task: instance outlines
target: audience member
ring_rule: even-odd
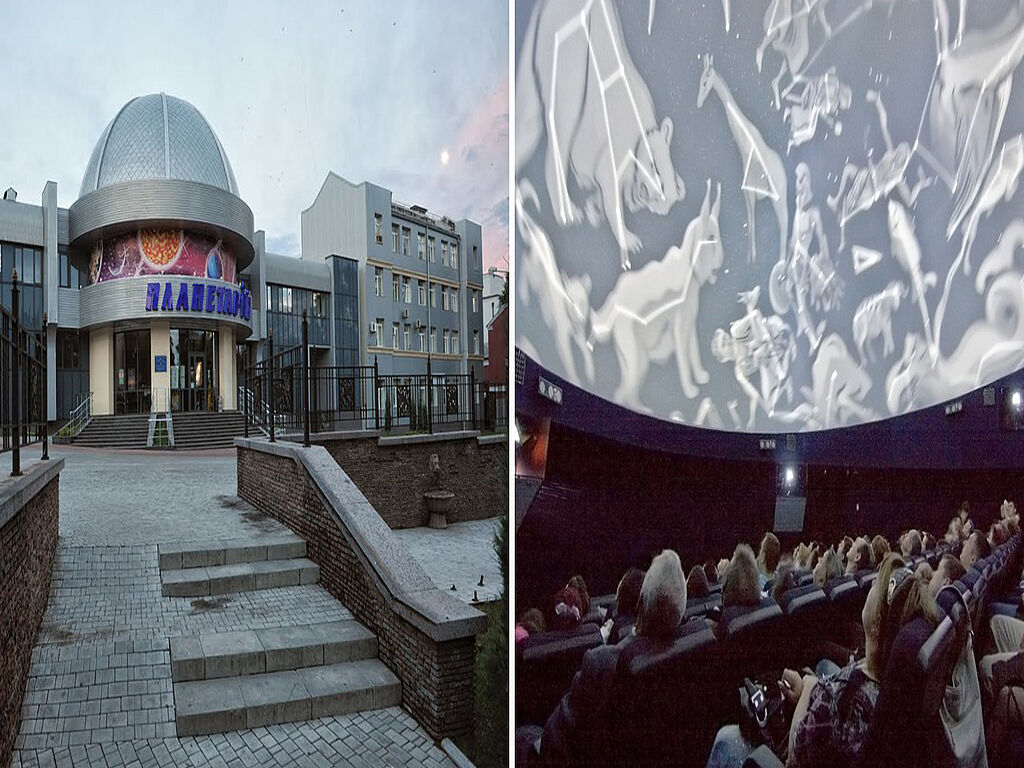
[[[518,643],[530,636],[539,634],[545,632],[545,623],[543,614],[538,608],[531,608],[522,615],[516,625],[515,630],[515,642]]]
[[[736,605],[755,606],[761,603],[761,595],[757,565],[752,549],[747,544],[738,544],[724,575],[722,594],[722,608]]]
[[[780,563],[777,569],[776,574],[771,591],[771,595],[777,604],[780,602],[780,596],[785,592],[796,587],[798,580],[798,572],[793,561],[785,558]]]
[[[549,623],[552,629],[559,630],[567,630],[576,627],[586,613],[583,608],[583,598],[575,587],[566,586],[555,594],[553,612]]]
[[[547,720],[540,743],[540,753],[544,764],[567,765],[595,765],[605,763],[608,752],[606,721],[606,709],[614,698],[616,687],[614,681],[620,652],[628,643],[602,645],[587,652],[570,688]],[[641,584],[635,633],[637,637],[672,639],[685,613],[686,603],[686,582],[678,556],[673,550],[663,550],[651,563]]]
[[[898,632],[906,623],[922,615],[936,625],[939,612],[934,600],[896,554],[888,554],[881,564],[878,577],[871,588],[862,611],[862,622],[865,638],[865,659],[854,663],[821,680],[786,669],[779,684],[785,697],[795,707],[789,733],[789,766],[837,766],[841,768],[859,765],[872,715],[880,692],[880,681]],[[709,767],[740,766],[753,747],[742,735],[737,726],[725,726],[718,732],[708,762]]]
[[[757,563],[759,571],[759,578],[760,588],[764,590],[766,583],[774,578],[781,554],[781,546],[778,538],[771,532],[767,532],[761,540]]]
[[[793,559],[796,568],[800,570],[810,570],[810,562],[811,548],[806,544],[802,542],[794,549]]]
[[[725,573],[729,565],[730,561],[728,558],[723,558],[718,561],[716,568],[717,578],[717,582],[722,582],[724,578]]]
[[[861,570],[870,569],[872,566],[872,551],[871,546],[866,538],[858,538],[853,544],[847,553],[846,574],[853,574]]]
[[[987,539],[982,535],[980,531],[974,531],[964,543],[960,557],[961,563],[965,570],[970,570],[976,560],[986,557],[992,552]]]
[[[1010,538],[1009,530],[1003,522],[998,522],[993,524],[990,528],[988,536],[988,541],[991,548],[995,548],[1006,542]]]
[[[911,529],[905,533],[900,542],[903,556],[906,558],[920,555],[922,550],[922,546],[920,533],[915,529]]]
[[[574,575],[567,584],[567,587],[576,589],[580,597],[581,602],[580,606],[583,617],[590,612],[590,598],[586,585],[582,576],[578,575]]]
[[[875,535],[871,542],[873,563],[876,567],[881,564],[886,554],[890,553],[890,546],[887,539],[880,535]]]
[[[617,643],[631,633],[636,621],[641,585],[645,576],[645,572],[635,567],[631,567],[625,573],[617,586],[615,603],[610,618],[610,626],[607,621],[602,629],[606,642],[613,644]]]
[[[922,552],[930,552],[934,550],[936,545],[935,537],[926,532],[922,534]]]
[[[712,585],[718,582],[718,574],[715,561],[710,559],[705,562],[703,566],[707,580],[709,585]]]
[[[813,573],[813,582],[819,586],[823,586],[829,581],[843,575],[843,567],[839,556],[833,549],[829,548],[821,558],[815,567]]]
[[[933,570],[930,564],[926,560],[919,563],[915,569],[914,572],[915,577],[927,588],[934,574]]]
[[[836,551],[841,562],[845,559],[846,554],[853,544],[853,539],[847,535],[841,540]]]
[[[939,591],[945,586],[951,585],[951,584],[965,575],[966,571],[961,562],[956,556],[949,554],[945,554],[940,559],[928,584],[928,590],[933,596],[937,596]]]
[[[688,599],[703,599],[710,593],[709,584],[702,565],[696,565],[691,568],[687,578],[687,591]]]

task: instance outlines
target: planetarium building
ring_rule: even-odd
[[[25,329],[47,335],[48,420],[61,421],[90,394],[92,415],[238,410],[239,386],[246,365],[264,358],[272,332],[276,351],[299,345],[302,314],[309,318],[309,356],[312,366],[376,365],[382,374],[422,373],[429,356],[435,376],[475,373],[482,380],[482,262],[480,225],[432,215],[423,207],[394,202],[390,191],[368,182],[352,183],[330,172],[310,207],[301,213],[301,255],[268,253],[265,232],[254,229],[254,214],[241,196],[226,151],[201,111],[185,100],[161,93],[137,97],[124,104],[98,137],[73,204],[59,207],[56,182],[46,182],[39,206],[19,201],[17,191],[9,187],[0,201],[0,301],[9,309],[15,272],[20,293],[20,318]]]
[[[68,257],[81,273],[88,271],[88,285],[79,290],[79,329],[89,332],[89,384],[96,413],[166,410],[165,397],[173,410],[235,408],[235,344],[251,334],[251,296],[237,275],[253,261],[253,214],[239,195],[232,168],[212,128],[194,106],[177,98],[156,94],[132,99],[116,115],[99,138],[86,169],[78,198],[68,211]]]

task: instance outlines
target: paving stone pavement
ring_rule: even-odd
[[[282,528],[275,520],[246,520],[246,505],[214,508],[201,504],[192,507],[191,518],[179,509],[165,516],[161,510],[176,503],[174,489],[166,485],[182,478],[173,472],[161,482],[157,466],[146,468],[150,506],[138,510],[146,535],[179,527],[171,537],[141,544],[128,516],[102,526],[116,545],[98,545],[102,511],[111,488],[91,483],[84,489],[74,482],[84,472],[103,472],[98,451],[82,463],[74,450],[61,452],[69,461],[61,480],[61,537],[54,563],[48,608],[35,646],[13,758],[13,768],[44,766],[407,766],[452,767],[451,761],[401,707],[178,740],[175,729],[168,638],[210,632],[298,625],[352,619],[351,613],[318,584],[199,598],[161,597],[156,542],[272,533]],[[233,491],[234,456],[205,457],[204,462],[230,464]],[[223,488],[206,485],[206,500],[216,497]],[[217,521],[215,534],[203,518],[210,513]],[[112,452],[107,457],[116,465],[122,456]],[[123,498],[114,505],[128,509]]]
[[[480,602],[499,599],[502,583],[500,564],[493,548],[496,518],[449,524],[446,529],[434,529],[423,527],[395,530],[394,534],[423,566],[432,581],[439,589],[448,590],[454,584],[457,588],[453,594],[471,604],[475,591]],[[477,586],[481,575],[484,579],[484,587]]]

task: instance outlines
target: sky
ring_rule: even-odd
[[[0,153],[0,188],[15,187],[21,201],[38,204],[45,181],[57,181],[59,205],[66,207],[76,200],[87,161],[106,124],[133,96],[162,91],[189,101],[206,117],[225,149],[243,198],[253,210],[256,228],[266,230],[269,251],[297,256],[300,252],[300,212],[311,204],[330,170],[354,182],[370,181],[391,189],[396,201],[426,206],[433,214],[474,220],[482,224],[484,268],[508,269],[509,109],[508,4],[500,0],[398,0],[355,2],[148,2],[31,2],[0,0],[0,50],[4,51],[0,95],[4,115]]]

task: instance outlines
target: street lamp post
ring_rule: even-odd
[[[430,283],[430,275],[429,270],[430,256],[428,248],[428,227],[424,222],[423,249],[426,268],[427,288],[427,330],[426,334],[427,340],[427,389],[428,411],[428,432],[433,433],[433,403],[432,392],[433,388],[432,371],[432,350],[433,338],[431,326],[431,305],[433,298],[433,289]]]

